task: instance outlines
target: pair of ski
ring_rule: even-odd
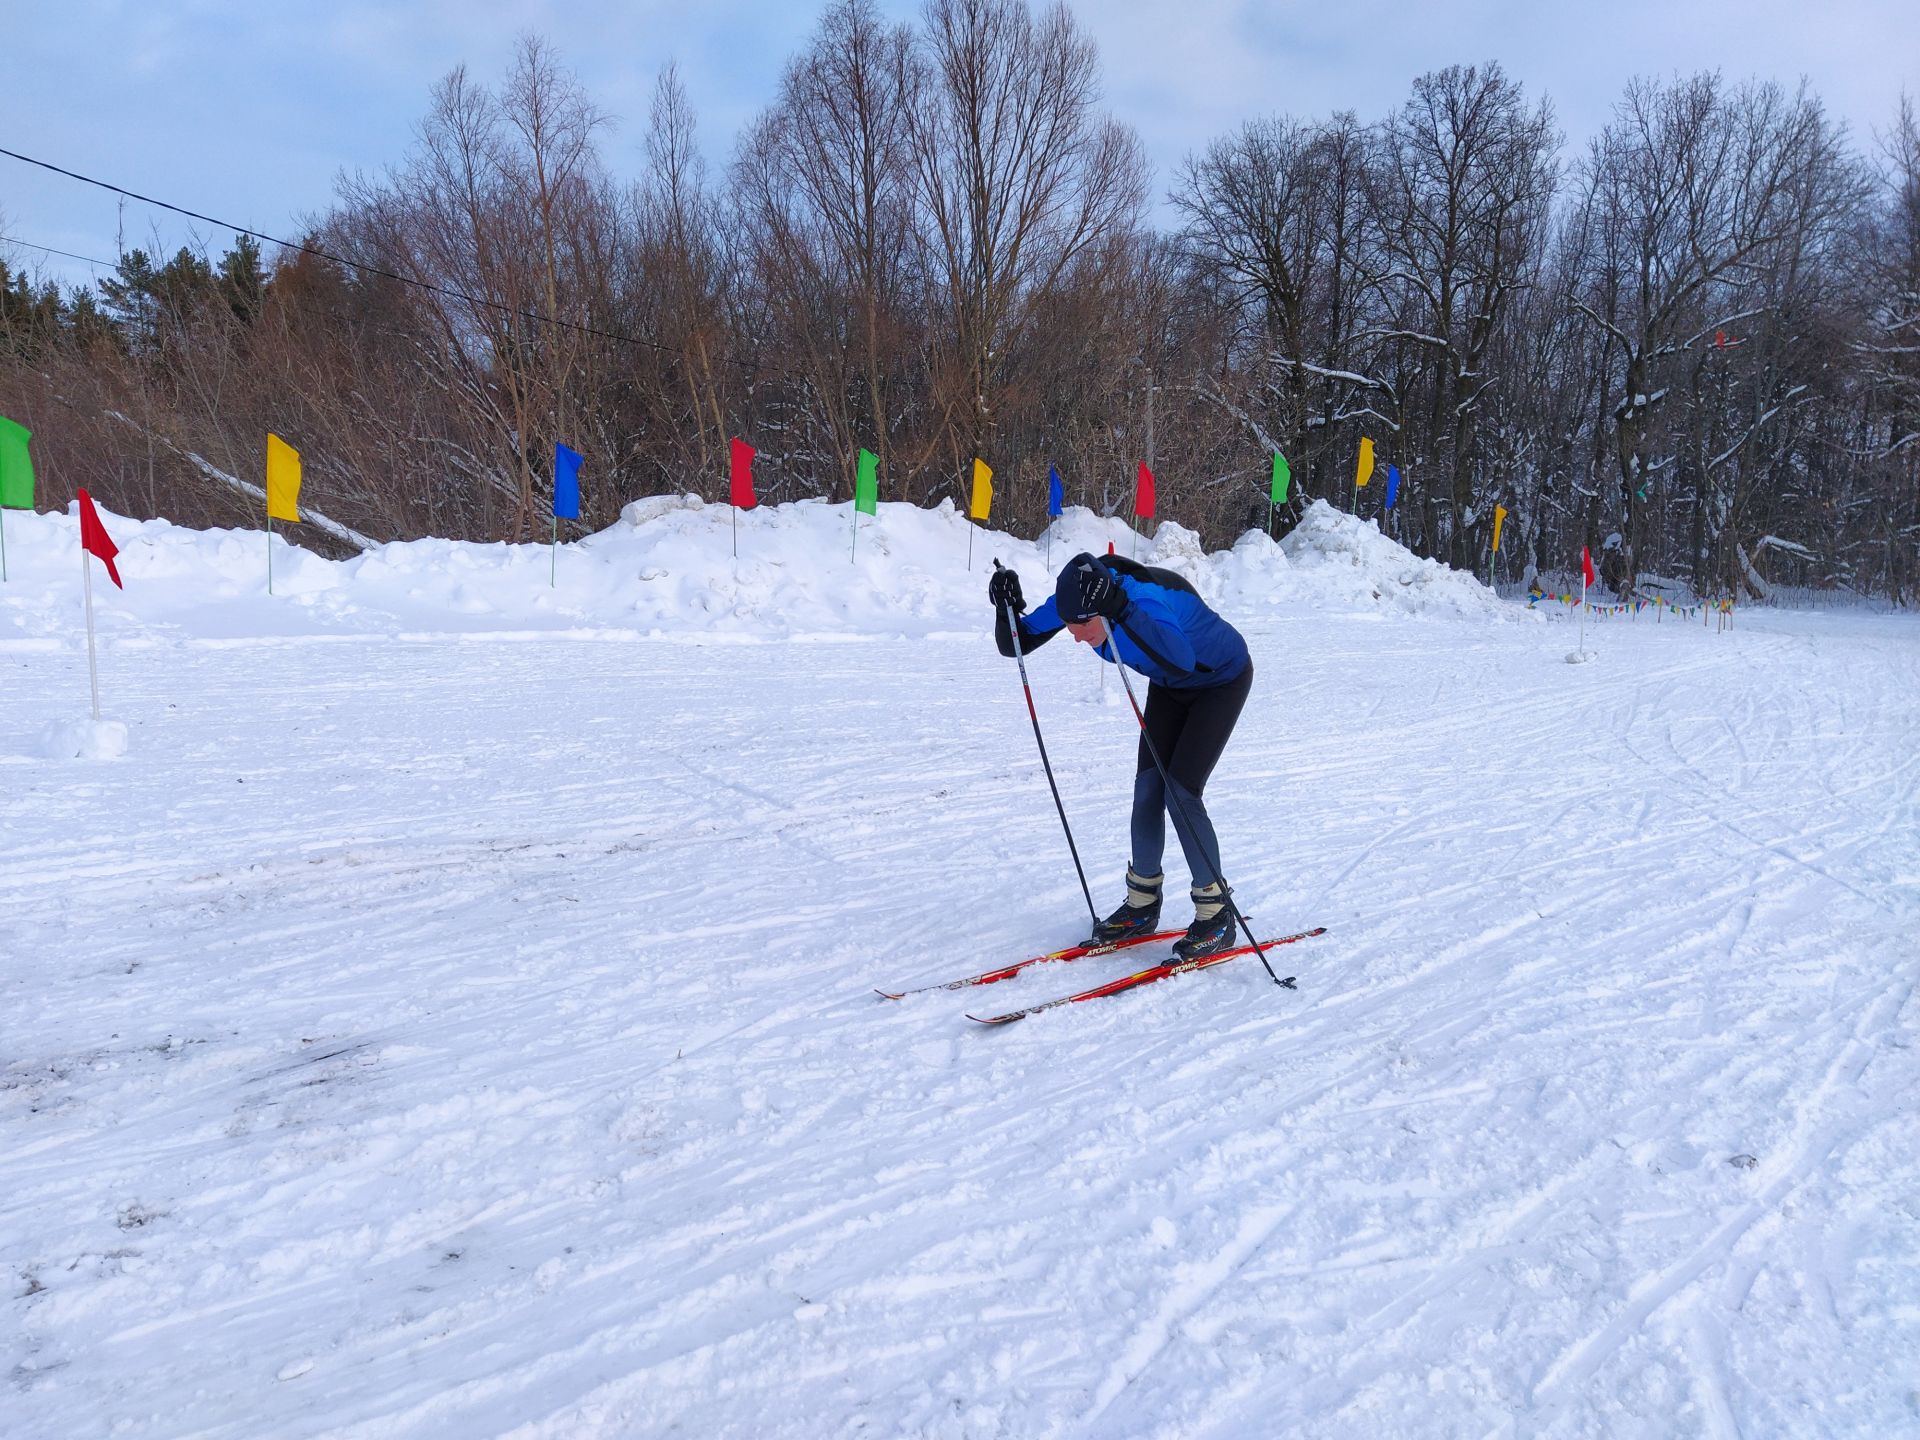
[[[968,1014],[968,1018],[985,1025],[1003,1025],[1046,1010],[1105,997],[1188,972],[1206,968],[1255,952],[1255,946],[1246,945],[1187,960],[1170,959],[1095,987],[1005,1013],[986,1016]],[[1103,944],[1087,943],[1023,960],[972,976],[899,991],[876,990],[884,998],[897,1000],[907,996],[941,990],[957,990],[1007,980],[1038,964],[1070,961],[1113,953],[1157,942],[1172,942],[1186,932],[1175,930],[1127,938]],[[1264,942],[1260,948],[1268,951],[1325,933],[1325,927],[1319,927]],[[1293,988],[1295,977],[1288,976],[1280,983]]]

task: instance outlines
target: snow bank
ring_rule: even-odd
[[[187,636],[214,641],[315,634],[408,635],[573,630],[770,637],[816,634],[920,635],[977,629],[984,617],[986,579],[995,558],[1019,571],[1031,602],[1051,592],[1051,572],[1075,551],[1117,552],[1180,571],[1228,615],[1295,610],[1514,618],[1523,613],[1468,576],[1415,556],[1367,523],[1315,501],[1297,530],[1278,544],[1250,531],[1228,552],[1206,553],[1192,530],[1162,522],[1150,540],[1135,537],[1123,521],[1074,507],[1054,523],[1049,546],[974,527],[948,501],[933,509],[885,503],[854,532],[850,505],[808,500],[741,513],[686,495],[634,501],[613,526],[551,553],[545,544],[484,544],[433,539],[391,543],[344,561],[330,561],[273,536],[273,594],[267,594],[267,536],[259,530],[190,530],[164,521],[108,516],[127,590],[97,583],[94,600],[108,643]],[[0,647],[70,642],[76,637],[78,532],[73,516],[13,513],[7,519],[11,582],[0,591]]]
[[[61,760],[81,759],[94,760],[118,759],[125,755],[128,743],[128,729],[125,723],[117,721],[57,720],[47,724],[38,737],[35,751],[42,758]]]

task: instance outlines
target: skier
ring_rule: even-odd
[[[1102,943],[1157,930],[1162,905],[1165,820],[1170,812],[1192,878],[1193,922],[1173,951],[1179,959],[1197,958],[1233,947],[1234,933],[1215,832],[1202,800],[1203,789],[1246,702],[1252,683],[1252,663],[1243,637],[1203,601],[1190,583],[1177,574],[1112,555],[1099,559],[1081,552],[1060,571],[1053,596],[1027,615],[1018,577],[1011,569],[997,570],[990,582],[998,647],[1004,657],[1015,654],[1007,616],[1014,615],[1023,650],[1043,645],[1063,628],[1110,663],[1123,663],[1149,678],[1131,819],[1131,857],[1125,901],[1094,929],[1092,941]],[[1169,797],[1148,745],[1150,738],[1178,794]]]

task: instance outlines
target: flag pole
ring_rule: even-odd
[[[4,506],[0,506],[0,582],[5,582],[7,577],[5,539],[4,526]]]
[[[1587,585],[1584,560],[1583,558],[1580,615],[1579,647],[1580,651],[1584,655],[1584,624],[1587,608]]]
[[[270,509],[267,514],[266,533],[267,557],[267,574],[269,595],[273,595],[272,560],[272,551],[271,547],[272,533],[272,515]]]
[[[92,717],[97,724],[101,716],[98,699],[97,664],[95,653],[95,637],[88,553],[83,543],[80,552],[80,559],[83,575],[83,589],[87,629]]]
[[[551,523],[552,527],[550,537],[550,588],[557,588],[557,525],[558,517],[557,512],[552,518]]]

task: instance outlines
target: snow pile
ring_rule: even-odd
[[[1479,620],[1518,619],[1527,612],[1506,602],[1472,576],[1414,554],[1367,522],[1315,499],[1293,531],[1277,543],[1260,530],[1248,530],[1229,551],[1206,553],[1197,534],[1173,521],[1163,522],[1137,558],[1184,575],[1211,602],[1231,616],[1296,611],[1460,617]],[[1055,539],[1055,558],[1082,548],[1101,553],[1105,540],[1069,529],[1067,545]],[[1130,554],[1123,539],[1117,549]]]
[[[907,635],[977,630],[986,618],[985,581],[996,558],[1018,570],[1031,605],[1050,594],[1053,571],[1076,551],[1116,552],[1175,569],[1229,615],[1293,610],[1512,618],[1520,614],[1470,577],[1413,555],[1366,523],[1315,501],[1296,531],[1279,544],[1250,531],[1230,551],[1208,554],[1195,533],[1172,521],[1160,524],[1151,540],[1135,536],[1123,521],[1074,506],[1037,542],[974,526],[947,501],[932,509],[889,503],[857,523],[848,504],[808,500],[741,513],[687,495],[634,501],[614,525],[551,553],[546,544],[486,544],[433,539],[391,543],[337,563],[273,536],[273,594],[267,592],[268,537],[258,530],[189,530],[161,520],[108,519],[128,589],[95,585],[101,630],[112,644],[134,635],[214,640],[321,634],[388,635],[561,631],[664,635],[728,633],[763,638],[820,634]],[[69,515],[16,514],[8,518],[12,580],[0,594],[0,645],[73,644],[76,635],[78,523]]]
[[[1472,576],[1431,559],[1420,558],[1367,523],[1316,500],[1281,547],[1294,565],[1299,584],[1296,601],[1321,608],[1360,611],[1377,608],[1408,613],[1444,613],[1472,618],[1512,613],[1513,607],[1499,600],[1493,591]]]
[[[58,760],[109,760],[124,757],[128,743],[128,728],[119,721],[56,720],[48,723],[40,733],[35,749],[40,757]]]

